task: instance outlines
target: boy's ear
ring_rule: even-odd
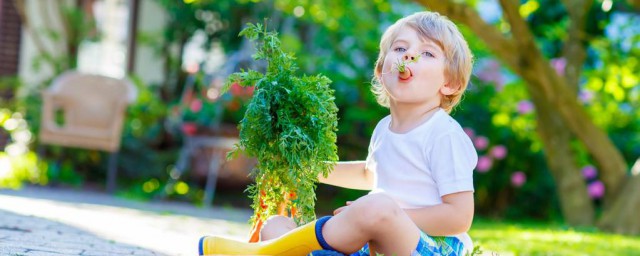
[[[440,88],[440,93],[441,93],[446,96],[451,95],[458,91],[458,86],[453,85],[449,83],[448,83],[444,85]]]

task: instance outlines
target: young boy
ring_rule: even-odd
[[[327,178],[321,178],[320,182],[348,188],[373,190],[369,194],[335,211],[334,217],[325,217],[298,228],[288,219],[282,217],[269,219],[262,232],[262,242],[252,244],[236,242],[216,237],[203,237],[200,242],[200,254],[253,255],[305,255],[315,250],[330,250],[359,255],[459,255],[472,250],[471,240],[466,233],[471,226],[474,210],[472,173],[477,161],[477,154],[470,140],[456,121],[448,115],[465,91],[472,70],[472,55],[466,42],[454,24],[446,18],[434,12],[421,12],[401,19],[387,29],[382,38],[372,89],[380,104],[390,109],[390,115],[382,119],[375,128],[366,161],[340,162]]]

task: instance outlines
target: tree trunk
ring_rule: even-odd
[[[589,226],[594,224],[594,207],[588,195],[586,185],[575,162],[575,153],[571,147],[570,143],[573,137],[562,121],[562,117],[540,98],[539,94],[535,92],[531,92],[532,98],[536,107],[537,117],[538,122],[537,131],[543,143],[545,154],[545,158],[553,176],[555,181],[560,203],[561,211],[565,220],[569,225],[576,226]]]
[[[627,179],[620,194],[616,198],[611,205],[603,214],[598,224],[601,229],[617,233],[632,235],[640,235],[640,219],[637,214],[637,213],[640,208],[640,175],[635,175]]]

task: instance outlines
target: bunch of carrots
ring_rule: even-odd
[[[267,205],[265,203],[263,198],[267,194],[261,189],[259,199],[260,203],[261,211],[256,213],[257,218],[254,224],[251,229],[249,237],[249,242],[260,242],[260,232],[264,224],[261,214],[267,209]],[[297,209],[295,205],[292,205],[290,210],[291,211],[287,212],[286,207],[288,203],[296,198],[296,192],[289,192],[284,194],[284,201],[278,205],[277,215],[293,218],[297,213]]]

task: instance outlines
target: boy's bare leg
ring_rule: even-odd
[[[271,216],[265,223],[260,233],[260,241],[265,241],[277,238],[290,231],[296,228],[297,226],[293,219],[285,216],[275,215],[277,216]]]
[[[369,242],[371,253],[381,253],[387,255],[409,255],[415,250],[420,238],[420,231],[413,222],[397,204],[393,199],[386,195],[382,194],[370,194],[362,197],[355,201],[349,206],[326,222],[322,231],[325,238],[329,245],[340,252],[353,253],[360,249],[365,243]]]
[[[412,251],[416,249],[420,235],[420,231],[394,200],[384,194],[374,194],[361,197],[332,218],[324,225],[323,234],[329,245],[341,252],[352,253],[362,248],[364,244],[368,243],[372,253],[376,252],[388,255],[410,255]],[[296,228],[295,222],[290,218],[282,216],[272,216],[265,224],[261,233],[261,241],[266,241],[279,237]]]

